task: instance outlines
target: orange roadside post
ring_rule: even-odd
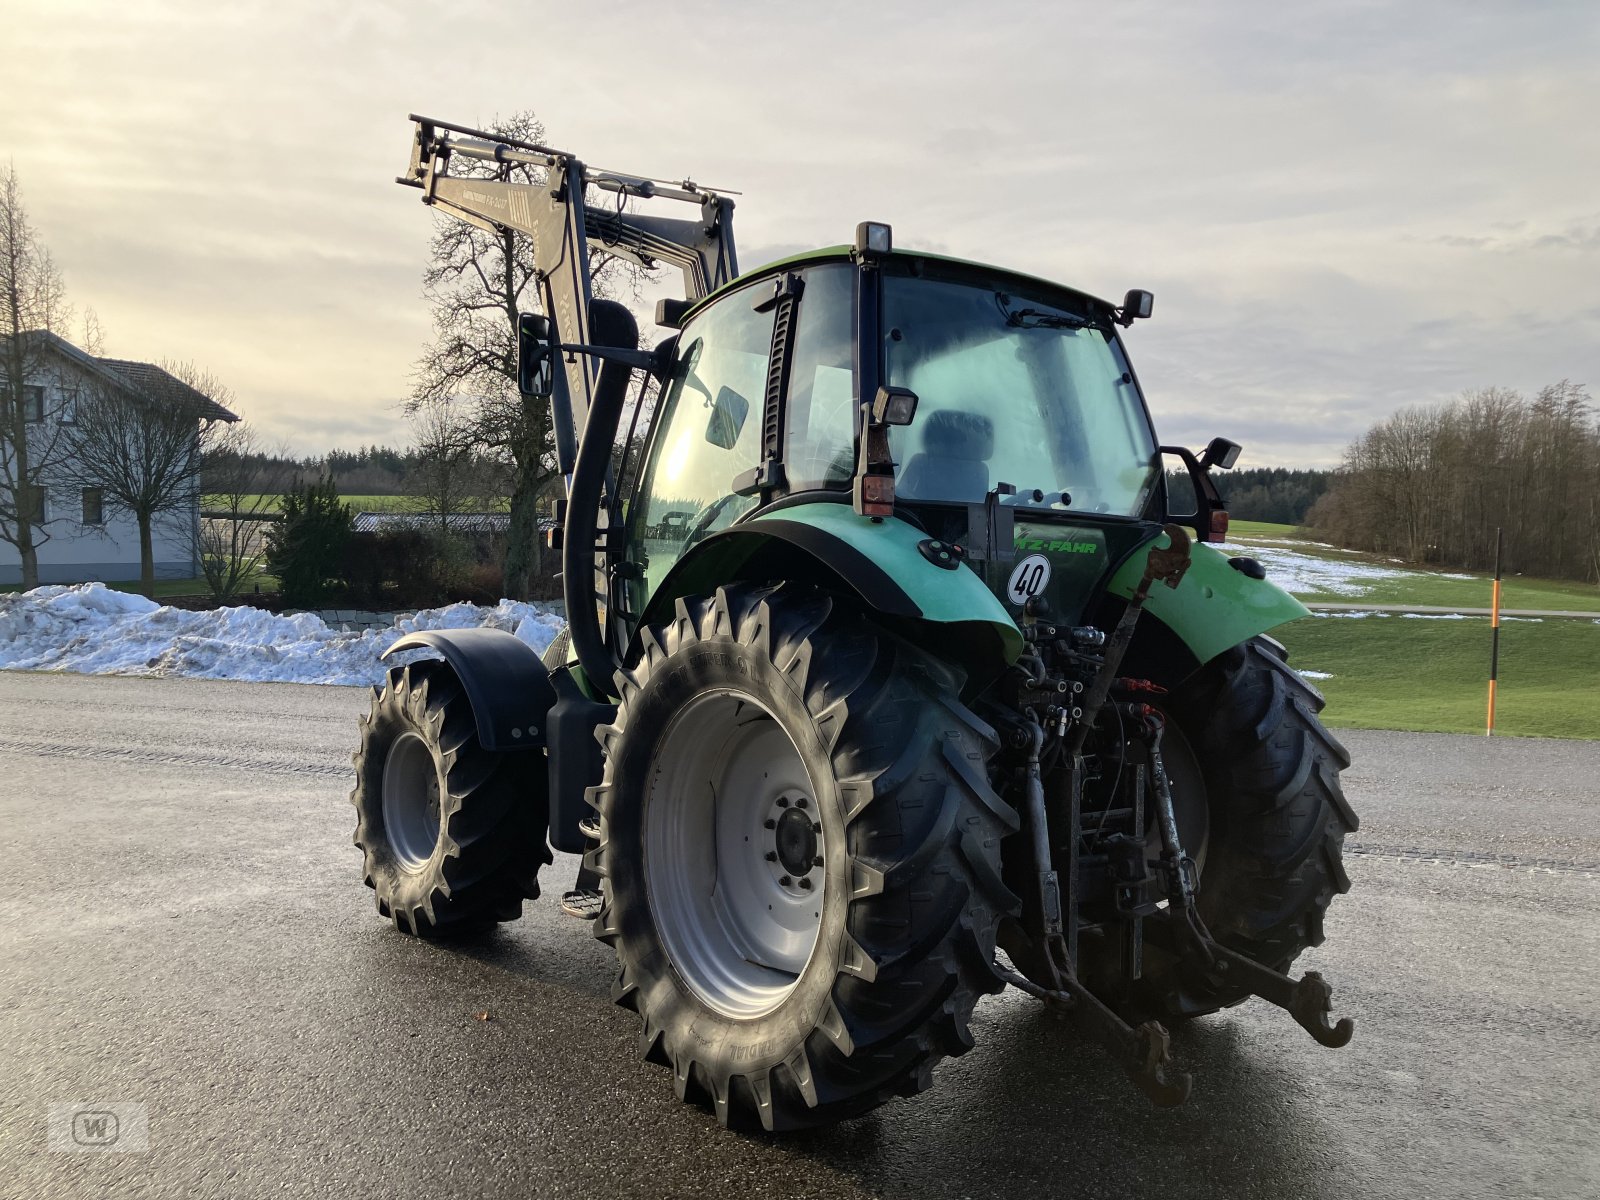
[[[1496,527],[1495,573],[1492,588],[1491,621],[1491,660],[1488,687],[1487,723],[1486,736],[1492,736],[1494,731],[1498,664],[1502,578],[1501,564],[1502,528]]]

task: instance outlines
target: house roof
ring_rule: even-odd
[[[110,368],[124,379],[133,390],[154,400],[176,403],[195,408],[199,417],[203,419],[231,422],[238,420],[236,415],[207,396],[155,364],[99,357],[98,362]]]
[[[195,407],[197,419],[233,422],[239,419],[234,413],[154,364],[92,356],[53,333],[46,331],[31,331],[21,336],[35,341],[87,372],[136,396],[157,402]]]
[[[427,529],[439,527],[442,518],[437,513],[373,512],[362,511],[355,515],[352,528],[355,533],[372,533],[411,529]],[[453,532],[464,533],[506,533],[510,528],[510,514],[502,512],[448,513],[443,519],[444,526]]]

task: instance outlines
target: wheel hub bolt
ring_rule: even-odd
[[[813,881],[808,877],[800,879],[800,886],[802,889],[809,890],[813,888]]]
[[[782,886],[791,886],[793,882],[789,875],[786,875],[781,876],[779,881]]]
[[[773,862],[778,861],[778,855],[776,851],[768,851],[765,856],[766,861]]]

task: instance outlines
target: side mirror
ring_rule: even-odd
[[[711,413],[706,432],[706,441],[723,449],[732,449],[737,443],[749,411],[749,401],[743,396],[724,385],[719,390],[711,408]]]
[[[552,322],[544,314],[520,313],[517,320],[517,373],[519,390],[524,398],[543,400],[550,398],[553,388],[553,377],[557,352]]]
[[[1230,470],[1234,467],[1242,451],[1242,446],[1223,437],[1212,438],[1198,460],[1204,469]]]
[[[689,299],[665,298],[658,301],[655,312],[655,323],[659,326],[676,330],[682,328],[684,316],[693,305]]]

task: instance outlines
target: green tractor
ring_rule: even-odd
[[[410,634],[392,647],[434,656],[393,670],[373,701],[357,756],[357,840],[379,911],[405,933],[438,939],[517,917],[554,849],[584,854],[585,874],[568,900],[619,959],[613,998],[640,1015],[642,1054],[670,1070],[679,1097],[711,1105],[722,1122],[781,1131],[833,1122],[929,1087],[938,1060],[970,1049],[974,1002],[1011,984],[1037,997],[1102,1045],[1157,1105],[1181,1103],[1191,1080],[1170,1062],[1166,1026],[1257,996],[1285,1009],[1323,1046],[1350,1040],[1320,976],[1285,974],[1302,950],[1320,943],[1330,899],[1348,889],[1341,844],[1358,822],[1339,786],[1349,756],[1317,719],[1323,702],[1265,631],[1306,613],[1250,559],[1219,553],[1228,518],[1209,473],[1232,466],[1239,447],[1217,438],[1200,455],[1160,444],[1118,330],[1151,313],[1150,294],[1131,291],[1120,306],[1032,276],[894,247],[887,225],[861,224],[853,242],[738,273],[725,193],[587,167],[569,153],[417,117],[409,183],[437,210],[532,238],[545,313],[519,318],[519,369],[525,401],[550,406],[567,498],[551,543],[560,547],[569,628],[542,658],[510,634],[480,630]],[[589,242],[683,272],[686,297],[658,306],[664,340],[646,351],[628,309],[589,293]],[[450,173],[453,159],[543,167],[543,184]],[[642,374],[659,384],[659,402],[620,428],[627,395]],[[695,205],[689,220],[629,212],[644,199]],[[613,455],[617,442],[647,446],[637,465]]]

